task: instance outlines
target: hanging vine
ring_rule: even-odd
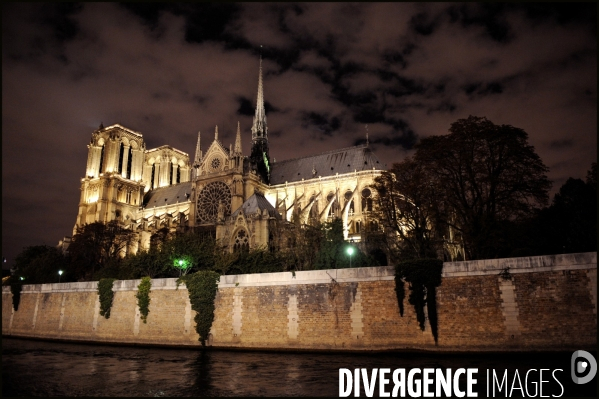
[[[202,346],[205,346],[214,318],[214,313],[215,307],[214,303],[218,286],[218,282],[220,275],[216,272],[207,270],[203,270],[195,273],[184,276],[177,280],[177,285],[184,281],[187,287],[192,309],[196,311],[194,319],[196,323],[196,330],[199,335]]]
[[[147,322],[147,317],[149,313],[149,309],[150,299],[149,295],[150,293],[152,283],[150,277],[143,277],[139,285],[138,286],[138,290],[136,294],[137,302],[140,312],[141,318],[145,324]]]
[[[11,280],[10,284],[12,296],[12,300],[14,311],[17,311],[20,303],[20,299],[23,283],[18,277],[14,276],[9,279]]]
[[[441,283],[441,275],[443,264],[442,260],[434,259],[414,259],[397,264],[395,270],[395,281],[396,285],[395,289],[399,307],[400,315],[403,317],[404,310],[403,301],[405,297],[405,282],[409,283],[410,293],[408,301],[414,308],[420,329],[424,331],[426,318],[424,311],[425,304],[427,308],[428,317],[435,342],[436,344],[438,340],[438,330],[436,300],[436,289]]]
[[[113,284],[116,279],[112,278],[105,278],[99,280],[98,285],[98,291],[100,303],[100,315],[105,317],[107,319],[109,318],[114,296],[113,288]]]

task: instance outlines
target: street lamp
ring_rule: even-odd
[[[58,271],[59,277],[59,282],[60,284],[61,276],[63,273],[63,271],[61,270]]]
[[[346,251],[349,256],[350,260],[350,268],[352,267],[351,265],[352,257],[354,250],[354,248],[350,246],[349,246]]]

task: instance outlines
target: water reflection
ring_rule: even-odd
[[[407,368],[479,368],[478,396],[485,396],[485,371],[489,368],[525,371],[532,368],[564,368],[563,381],[567,396],[585,395],[596,396],[596,381],[585,386],[574,386],[569,377],[569,353],[558,354],[462,355],[441,355],[406,353],[384,354],[341,354],[220,351],[201,351],[193,349],[172,349],[83,345],[4,338],[2,345],[2,371],[3,395],[8,396],[199,396],[337,396],[339,392],[339,368]]]

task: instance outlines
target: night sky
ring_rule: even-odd
[[[219,125],[219,139],[227,146],[233,142],[237,120],[241,123],[244,153],[249,156],[250,132],[257,88],[259,57],[262,53],[271,158],[282,160],[364,143],[367,124],[372,148],[388,167],[412,153],[413,145],[422,137],[445,134],[452,122],[470,115],[485,116],[495,124],[508,124],[524,129],[549,170],[554,192],[570,177],[583,178],[597,156],[597,4],[399,4],[196,4],[192,5],[84,4],[2,4],[2,246],[9,265],[25,245],[56,245],[63,236],[71,235],[78,209],[80,180],[84,175],[92,130],[117,123],[144,134],[148,149],[167,144],[193,155],[198,129],[202,132],[204,151],[214,137],[214,126]]]

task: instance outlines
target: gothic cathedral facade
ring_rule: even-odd
[[[88,150],[88,158],[85,178],[81,178],[81,193],[77,218],[73,233],[88,223],[116,221],[126,228],[137,232],[137,241],[128,251],[134,253],[141,249],[149,249],[152,235],[164,227],[170,231],[197,229],[210,230],[228,251],[272,246],[274,225],[289,222],[312,224],[331,220],[336,217],[342,219],[344,238],[349,241],[360,242],[372,204],[374,178],[381,174],[383,166],[368,145],[349,147],[305,157],[275,162],[270,157],[261,62],[260,63],[256,107],[251,130],[252,139],[249,157],[243,154],[241,142],[241,129],[238,122],[235,143],[227,148],[218,138],[218,125],[214,132],[214,138],[206,150],[202,150],[200,132],[197,141],[194,159],[186,153],[166,145],[147,150],[142,134],[117,124],[93,131]]]

